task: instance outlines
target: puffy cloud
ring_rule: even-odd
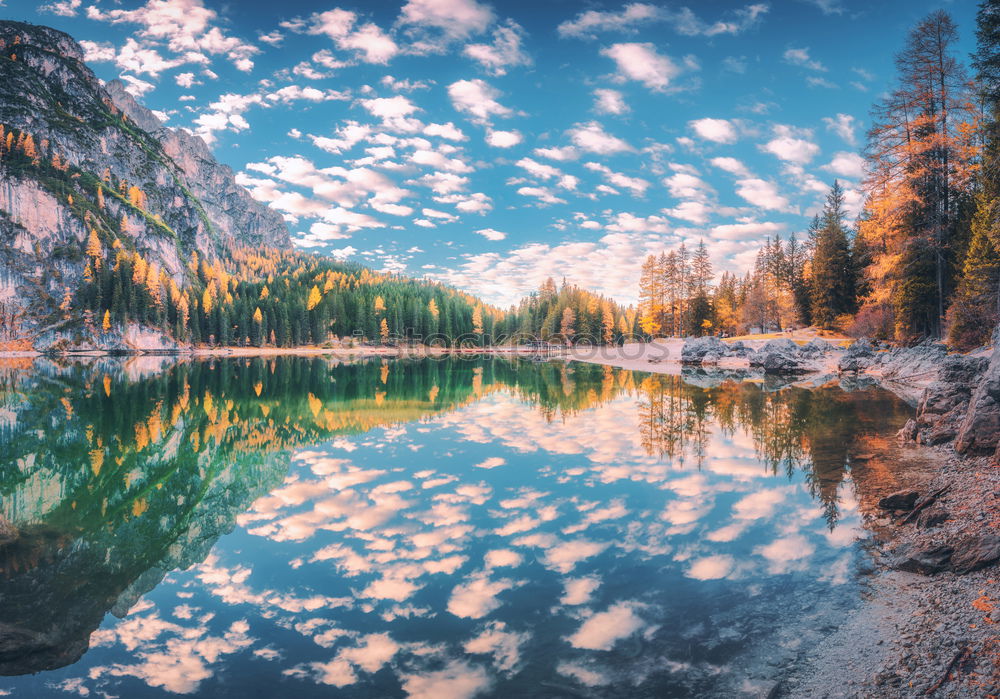
[[[383,98],[365,99],[359,100],[359,104],[373,115],[384,120],[394,119],[407,116],[420,109],[407,98],[399,95],[389,98]]]
[[[481,79],[456,81],[448,86],[448,94],[454,107],[457,111],[467,113],[475,123],[489,124],[493,116],[506,117],[513,115],[512,110],[500,104],[497,99],[500,95],[499,91]]]
[[[856,153],[846,151],[836,152],[830,163],[823,166],[823,169],[840,176],[856,179],[862,179],[865,174],[865,159]]]
[[[685,573],[686,576],[697,580],[712,580],[725,578],[731,573],[735,565],[735,562],[732,556],[721,554],[700,558],[692,561]]]
[[[595,121],[577,124],[567,132],[574,145],[582,150],[602,155],[609,155],[624,152],[629,152],[634,150],[627,142],[606,132],[601,124]]]
[[[680,69],[669,57],[658,54],[652,43],[619,43],[602,50],[601,53],[615,61],[621,79],[636,80],[654,91],[663,91],[668,87],[672,79],[680,73]]]
[[[536,155],[558,161],[567,161],[576,160],[579,156],[577,149],[571,146],[563,147],[537,148],[533,151]]]
[[[465,643],[463,647],[466,653],[477,654],[489,654],[493,656],[496,669],[504,673],[511,673],[520,660],[520,647],[530,638],[530,634],[507,631],[504,622],[490,622],[479,635]]]
[[[518,145],[523,141],[523,137],[520,132],[515,130],[511,131],[489,130],[486,137],[486,141],[488,145],[500,148],[509,148]]]
[[[82,0],[62,0],[42,5],[37,8],[39,12],[47,12],[65,17],[71,17],[75,16],[82,3]]]
[[[497,597],[501,592],[512,588],[516,584],[506,579],[492,581],[486,574],[482,573],[474,576],[454,588],[447,604],[447,610],[456,616],[464,618],[480,618],[498,608],[501,604]]]
[[[630,636],[643,628],[646,624],[636,612],[637,607],[635,603],[623,602],[611,606],[606,611],[595,614],[586,619],[578,630],[566,639],[575,648],[607,651],[612,649],[617,641]]]
[[[810,162],[820,151],[819,146],[811,140],[812,132],[807,129],[799,129],[791,126],[778,124],[774,127],[773,132],[774,138],[761,147],[764,151],[772,154],[782,160],[800,165]]]
[[[750,172],[746,165],[736,158],[730,157],[716,157],[710,161],[712,165],[731,174],[743,177],[749,176]]]
[[[827,69],[822,63],[811,58],[809,52],[809,48],[789,48],[784,52],[783,57],[784,61],[790,64],[803,67],[811,70],[825,72]]]
[[[486,69],[490,74],[498,76],[505,74],[510,67],[531,65],[531,59],[524,51],[521,44],[524,36],[524,31],[515,21],[510,20],[493,30],[493,42],[489,44],[471,44],[466,46],[464,50],[465,55],[476,61]]]
[[[313,14],[306,20],[298,19],[282,23],[284,27],[314,35],[324,35],[330,38],[340,50],[352,52],[363,61],[376,64],[387,64],[400,50],[393,39],[386,34],[374,23],[357,24],[358,16],[352,11],[336,8],[331,10]]]
[[[445,696],[454,699],[469,699],[489,689],[492,684],[490,679],[483,667],[470,665],[463,661],[451,660],[443,669],[421,673],[402,673],[400,679],[403,690],[410,699],[440,699]]]
[[[712,22],[706,22],[697,17],[688,7],[682,7],[675,11],[668,8],[640,2],[633,2],[624,6],[620,12],[590,10],[582,12],[574,19],[563,22],[558,27],[558,33],[563,37],[594,38],[598,32],[632,32],[644,25],[656,22],[670,22],[678,33],[690,36],[714,36],[724,34],[736,35],[753,26],[770,7],[765,3],[757,3],[730,11],[731,18]]]
[[[617,90],[601,88],[593,91],[595,99],[595,110],[600,113],[618,115],[629,112],[629,106],[625,103],[623,94]]]
[[[855,146],[857,141],[855,134],[855,127],[856,119],[851,115],[838,113],[835,118],[825,117],[823,119],[827,129],[835,133],[849,145]]]
[[[772,182],[758,178],[745,178],[736,181],[736,193],[750,204],[766,210],[789,211],[791,207],[789,200],[780,193],[776,185]]]
[[[518,188],[517,192],[519,195],[536,198],[540,203],[545,205],[560,204],[567,202],[555,195],[548,187],[526,186]]]
[[[86,13],[89,19],[114,23],[129,23],[141,25],[138,36],[142,40],[154,42],[164,42],[169,50],[200,61],[200,52],[216,55],[226,55],[237,69],[247,72],[253,68],[252,56],[259,53],[260,49],[235,37],[227,36],[216,26],[211,26],[218,16],[214,10],[205,7],[202,0],[148,0],[144,6],[131,10],[115,9],[103,10],[93,5],[88,7]]]
[[[636,196],[643,196],[651,183],[641,178],[627,176],[625,174],[613,171],[608,167],[598,163],[592,162],[584,163],[584,167],[590,170],[601,173],[609,184],[618,187],[628,189]]]
[[[96,42],[82,39],[79,43],[84,50],[84,61],[88,63],[97,62],[107,62],[114,61],[117,54],[114,46],[109,43]]]
[[[431,123],[425,126],[423,133],[429,136],[436,136],[447,140],[458,141],[464,141],[469,138],[458,128],[452,122],[448,122],[443,124],[437,123]]]
[[[700,138],[717,143],[728,144],[735,143],[738,138],[738,134],[734,124],[730,121],[725,119],[707,118],[703,118],[691,121],[687,124]]]
[[[439,30],[448,39],[462,39],[471,35],[484,32],[494,20],[494,14],[490,7],[479,3],[474,0],[409,0],[402,8],[398,22],[403,25],[410,25],[419,29],[429,28]]]

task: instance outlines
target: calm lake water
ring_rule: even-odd
[[[167,363],[157,369],[111,359],[63,368],[46,362],[0,369],[0,693],[20,697],[488,697],[753,696],[857,600],[866,478],[888,467],[875,454],[913,411],[878,388],[846,391],[834,383],[810,390],[757,380],[725,381],[709,375],[657,376],[593,365],[478,359],[333,362],[323,359],[277,358]]]

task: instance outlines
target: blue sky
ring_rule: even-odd
[[[488,3],[477,0],[410,0],[353,2],[170,0],[0,0],[0,16],[54,26],[84,42],[89,64],[102,79],[123,78],[139,98],[172,126],[198,131],[256,197],[284,214],[298,246],[385,269],[442,280],[501,304],[511,303],[549,276],[563,277],[626,302],[634,302],[639,266],[647,254],[705,239],[717,269],[744,270],[766,236],[803,231],[834,177],[844,182],[854,212],[861,206],[858,183],[869,108],[894,79],[893,58],[913,23],[943,6],[959,24],[963,57],[973,48],[975,2],[787,0],[677,4],[561,1]]]

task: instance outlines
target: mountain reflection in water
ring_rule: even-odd
[[[651,375],[594,365],[472,359],[335,362],[318,357],[181,361],[143,371],[141,361],[98,360],[85,364],[0,367],[0,672],[1,686],[16,695],[55,696],[91,691],[131,697],[175,693],[217,696],[327,695],[336,686],[347,696],[617,696],[683,696],[752,690],[754,679],[741,664],[755,643],[795,643],[790,616],[813,609],[818,597],[852,600],[849,582],[867,480],[890,466],[871,455],[910,416],[910,408],[880,389],[845,391],[835,384],[809,389],[751,380]]]

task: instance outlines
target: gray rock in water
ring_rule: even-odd
[[[897,437],[904,442],[912,442],[916,440],[918,432],[918,428],[916,420],[910,418],[897,433]]]
[[[823,356],[833,351],[833,346],[829,343],[820,339],[813,339],[800,348],[801,353],[812,356]]]
[[[893,493],[882,498],[878,502],[878,507],[882,509],[891,510],[901,510],[908,511],[913,509],[919,497],[919,492],[914,490],[904,490]]]
[[[795,355],[800,353],[800,346],[790,339],[782,338],[769,340],[759,351],[762,352],[783,351]]]
[[[953,553],[953,547],[946,545],[926,545],[912,544],[901,547],[891,567],[898,570],[925,575],[932,575],[943,571],[947,569]]]
[[[839,371],[859,372],[869,367],[874,362],[876,355],[876,350],[870,341],[866,338],[860,338],[851,345],[838,363],[838,367]]]
[[[725,356],[728,348],[725,342],[714,336],[707,336],[698,338],[690,338],[686,340],[681,352],[681,362],[685,364],[701,364],[705,357],[710,354],[716,356],[716,362],[718,357]]]
[[[807,368],[799,356],[783,351],[776,351],[765,352],[763,350],[757,354],[761,356],[761,365],[764,369],[765,373],[774,374],[782,374],[801,373],[809,370]]]
[[[1000,561],[1000,535],[992,533],[982,533],[962,540],[955,545],[954,553],[951,557],[951,567],[957,574],[964,574],[990,566]]]

